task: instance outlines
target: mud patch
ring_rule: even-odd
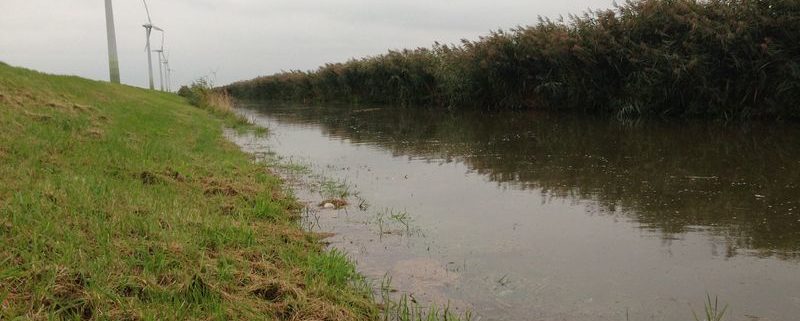
[[[256,193],[253,188],[243,184],[239,184],[225,180],[219,180],[209,177],[201,179],[201,181],[205,196],[226,196],[230,197],[237,196],[249,197],[254,195]]]
[[[280,303],[297,297],[297,290],[285,284],[274,281],[269,281],[254,287],[249,292],[250,294],[265,301],[273,303]]]
[[[138,176],[139,180],[143,183],[141,184],[149,185],[153,185],[161,183],[162,181],[157,175],[151,172],[147,171],[142,171]]]
[[[170,168],[167,168],[164,174],[170,178],[178,182],[182,182],[186,181],[186,177],[177,171],[174,170]]]
[[[116,293],[123,297],[136,298],[141,300],[145,300],[148,298],[145,290],[145,286],[141,284],[133,283],[128,283],[115,288]]]
[[[205,187],[204,194],[208,196],[209,195],[235,196],[239,195],[239,191],[236,190],[233,186],[227,185],[211,185],[213,186]]]
[[[178,172],[168,168],[164,171],[159,173],[150,171],[142,171],[136,175],[141,182],[146,185],[152,185],[166,183],[170,181],[177,182],[184,182],[188,179]]]
[[[272,302],[275,302],[281,299],[283,294],[280,288],[277,284],[273,283],[274,284],[270,284],[263,288],[259,288],[250,292],[252,294],[261,299]]]

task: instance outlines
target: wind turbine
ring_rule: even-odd
[[[106,21],[107,29],[108,52],[109,60],[110,81],[119,85],[120,81],[119,62],[118,57],[115,30],[112,1],[110,0],[105,0]]]
[[[165,33],[162,29],[161,31],[162,35],[161,48],[153,51],[154,52],[158,53],[159,74],[159,78],[160,90],[163,91],[165,90],[164,79],[164,72],[162,66],[164,63],[164,43]]]
[[[164,71],[165,75],[166,83],[166,90],[171,93],[171,73],[172,69],[170,69],[169,64],[169,54],[167,53],[162,53],[163,57],[163,63],[165,67]]]
[[[169,89],[170,92],[172,92],[171,87],[172,84],[171,77],[172,74],[175,70],[170,67],[169,68],[169,63],[168,60],[166,64],[167,66],[167,82]]]
[[[156,49],[158,50],[153,50],[154,53],[155,51],[158,55],[159,75],[160,91],[164,91],[165,90],[164,83],[164,79],[163,66],[162,68],[163,62],[162,56],[163,54],[163,49]]]
[[[152,22],[146,0],[143,0],[147,15],[148,23],[143,25],[146,30],[146,46],[145,50],[147,54],[148,66],[149,83],[149,87],[152,91],[154,89],[154,85],[152,63],[152,58],[150,46],[150,36],[153,29],[163,32],[164,30],[152,24]]]
[[[216,69],[210,69],[211,76],[212,74],[213,76],[213,83],[211,84],[216,84],[217,80],[217,73],[220,68],[218,65]]]

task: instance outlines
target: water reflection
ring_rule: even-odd
[[[641,229],[658,231],[666,242],[689,231],[704,231],[719,240],[715,254],[731,257],[738,255],[772,256],[793,261],[800,258],[800,142],[800,129],[790,124],[753,124],[732,126],[706,122],[659,122],[653,121],[629,123],[596,118],[534,113],[454,113],[396,108],[311,107],[271,105],[265,112],[285,123],[320,125],[326,135],[359,144],[372,144],[391,151],[395,155],[435,162],[462,162],[471,170],[509,189],[532,189],[540,191],[546,199],[592,200],[598,207],[596,212],[636,222]]]

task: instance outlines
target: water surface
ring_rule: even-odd
[[[730,304],[730,320],[800,320],[800,131],[792,124],[725,125],[705,122],[633,122],[536,113],[454,113],[398,108],[312,107],[263,104],[248,106],[239,111],[270,129],[270,137],[232,136],[247,152],[271,151],[298,163],[313,164],[312,170],[348,184],[358,195],[345,210],[320,210],[315,205],[325,196],[317,190],[298,190],[299,195],[310,202],[310,228],[337,233],[329,242],[351,255],[363,273],[378,280],[388,272],[395,287],[423,302],[434,302],[474,311],[480,320],[693,320],[692,310],[700,312],[707,292]],[[407,212],[407,218],[390,218]]]

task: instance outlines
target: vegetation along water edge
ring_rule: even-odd
[[[66,76],[52,76],[0,63],[0,187],[0,320],[32,319],[39,320],[230,320],[352,320],[399,319],[423,308],[395,303],[379,305],[373,288],[341,251],[324,251],[316,235],[302,231],[296,219],[298,205],[266,164],[256,162],[223,137],[223,127],[257,130],[225,109],[224,97],[194,96],[195,108],[176,95]]]
[[[631,117],[646,115],[731,119],[800,118],[800,2],[789,0],[631,0],[607,10],[598,10],[557,20],[542,18],[535,25],[496,31],[475,41],[464,40],[459,44],[435,44],[430,48],[396,50],[380,55],[325,65],[311,71],[293,70],[224,86],[229,93],[238,98],[287,100],[308,102],[327,101],[383,103],[462,109],[540,109],[577,111]]]

